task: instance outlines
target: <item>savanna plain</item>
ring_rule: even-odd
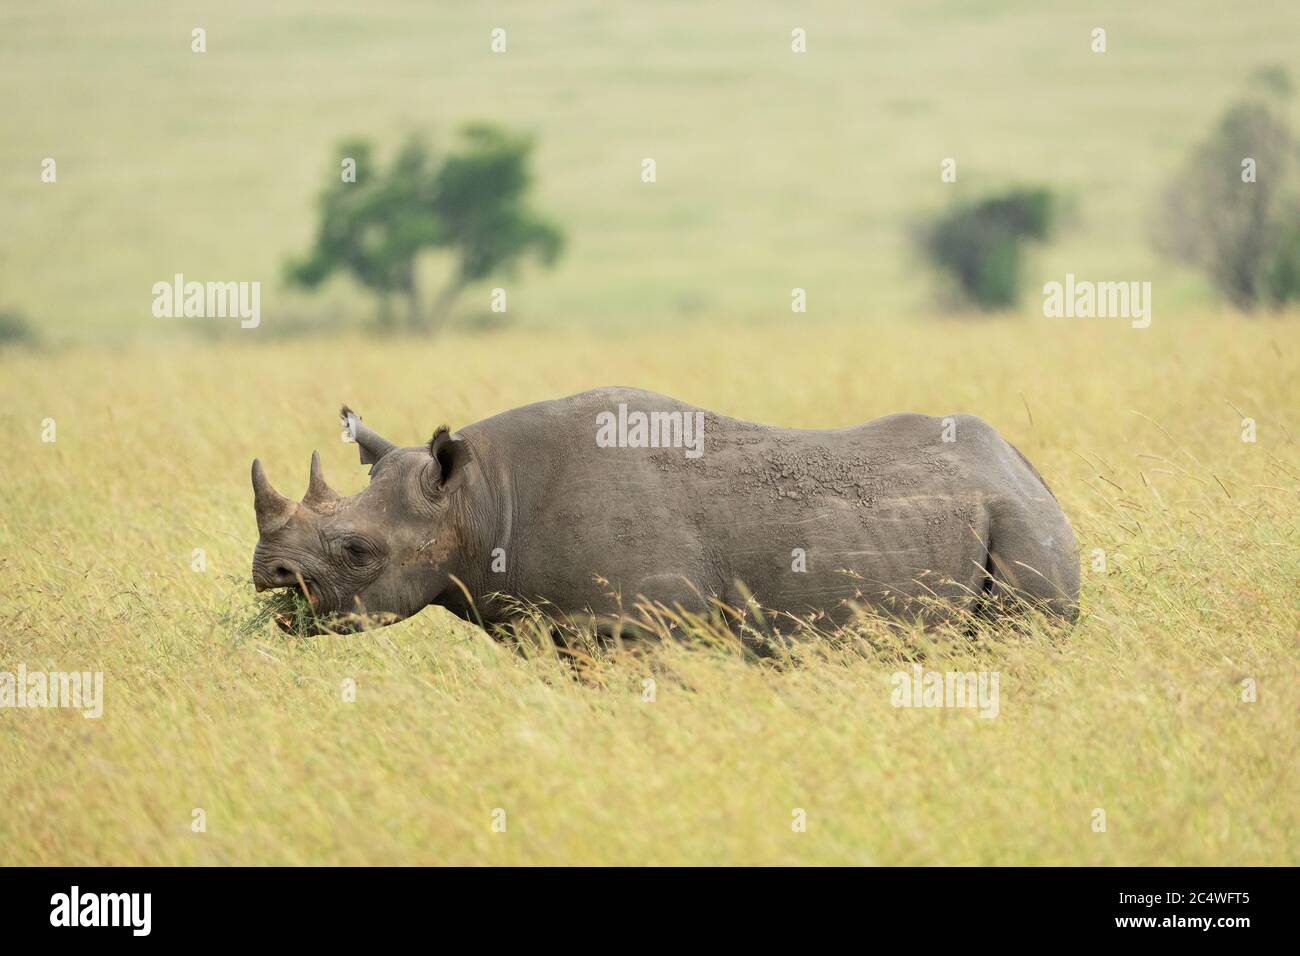
[[[0,669],[102,671],[103,717],[62,709],[0,708],[0,864],[1300,864],[1300,367],[1297,311],[1243,315],[1222,306],[1204,278],[1156,255],[1147,236],[1153,198],[1260,64],[1300,62],[1291,4],[932,2],[804,5],[808,55],[792,57],[788,7],[775,3],[335,3],[62,3],[0,9],[0,308],[21,314],[40,339],[0,347]],[[1084,575],[1078,624],[961,636],[871,623],[760,661],[717,635],[575,655],[503,646],[439,609],[353,636],[292,637],[263,619],[249,575],[256,534],[248,464],[260,456],[278,489],[300,495],[316,448],[332,485],[353,494],[368,480],[336,417],[345,401],[386,437],[408,446],[518,405],[612,384],[645,387],[727,415],[787,427],[843,427],[897,411],[979,414],[1026,454],[1056,493],[1078,537]],[[330,151],[347,136],[370,136],[386,154],[413,128],[445,144],[460,123],[478,118],[536,134],[534,200],[568,235],[564,259],[467,290],[459,319],[435,337],[374,335],[372,300],[342,280],[311,296],[279,284],[283,262],[310,243],[317,193],[338,173]],[[1071,220],[1028,260],[1023,307],[993,316],[948,314],[907,238],[918,216],[1019,181],[1050,184],[1071,202]],[[180,272],[193,279],[263,282],[261,326],[153,317],[150,287]],[[1038,288],[1066,276],[1153,283],[1151,322],[1044,318]],[[999,674],[998,712],[894,706],[892,676],[923,669]],[[478,322],[495,284],[509,287],[507,320]],[[510,52],[493,58],[487,37],[506,25]],[[1110,51],[1091,54],[1088,33],[1106,25]],[[41,182],[42,158],[58,158],[58,183]],[[957,183],[939,181],[942,158],[957,158]],[[190,52],[193,27],[207,28],[207,53]],[[791,312],[791,288],[807,289],[808,312]],[[639,179],[644,157],[658,159],[658,182]],[[444,264],[422,262],[431,290]]]

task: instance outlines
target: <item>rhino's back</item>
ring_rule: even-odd
[[[503,461],[514,501],[511,538],[522,597],[564,598],[574,610],[607,607],[610,591],[691,605],[710,593],[735,601],[739,580],[765,605],[795,613],[832,608],[855,598],[877,604],[884,593],[915,595],[928,589],[949,598],[980,584],[991,505],[1005,495],[1035,491],[1031,484],[1011,489],[1017,455],[988,425],[970,415],[941,419],[905,412],[847,428],[817,430],[780,428],[730,418],[651,392],[614,386],[527,406],[465,428],[462,434]],[[601,425],[636,413],[689,416],[704,427],[698,458],[685,446],[635,447],[597,442]]]

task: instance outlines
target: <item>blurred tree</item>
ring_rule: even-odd
[[[1019,188],[1001,195],[951,207],[921,228],[918,245],[935,267],[952,277],[965,300],[985,310],[1009,308],[1017,302],[1021,286],[1023,245],[1030,240],[1043,241],[1051,236],[1055,219],[1055,204],[1049,191],[1042,188]]]
[[[379,297],[381,325],[393,327],[392,297],[405,298],[408,326],[413,329],[436,328],[444,322],[457,298],[467,285],[499,271],[511,272],[521,259],[530,254],[549,267],[563,250],[563,236],[556,226],[524,206],[531,179],[528,167],[533,141],[486,124],[472,124],[462,129],[463,145],[438,164],[421,138],[409,137],[386,171],[376,168],[371,145],[363,140],[346,141],[339,150],[339,169],[350,159],[355,160],[355,182],[340,176],[320,196],[320,222],[314,246],[304,259],[289,262],[286,272],[290,283],[313,289],[339,270],[347,273]],[[424,250],[446,250],[455,257],[450,278],[426,313],[419,288],[417,258]]]
[[[1180,173],[1170,182],[1159,203],[1152,238],[1158,251],[1206,273],[1216,288],[1236,307],[1249,310],[1263,300],[1279,304],[1300,297],[1300,237],[1296,224],[1300,214],[1294,186],[1297,145],[1283,109],[1292,89],[1285,71],[1275,67],[1256,72],[1246,96],[1228,108],[1210,135],[1197,147]]]
[[[35,345],[38,340],[34,329],[21,314],[14,310],[0,309],[0,347],[8,345]]]
[[[1294,222],[1282,232],[1275,247],[1270,253],[1262,282],[1264,295],[1271,304],[1279,307],[1291,301],[1300,301],[1300,212],[1293,214]]]

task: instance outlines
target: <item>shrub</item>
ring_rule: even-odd
[[[35,331],[29,323],[16,311],[0,309],[0,347],[15,345],[29,346],[37,344],[37,337]]]
[[[1296,141],[1281,106],[1289,96],[1289,85],[1276,70],[1258,74],[1254,87],[1244,98],[1228,108],[1208,137],[1200,143],[1164,192],[1154,222],[1153,241],[1157,250],[1206,274],[1214,286],[1235,306],[1249,310],[1266,301],[1277,305],[1300,297],[1300,234],[1295,223],[1300,214],[1295,188]]]
[[[1004,194],[952,207],[922,228],[919,239],[922,251],[937,268],[951,278],[966,301],[984,310],[1004,309],[1016,305],[1021,288],[1023,251],[1026,242],[1047,240],[1053,231],[1057,204],[1049,190],[1041,188],[1018,188]]]

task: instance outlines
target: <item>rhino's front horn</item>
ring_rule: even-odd
[[[344,404],[341,409],[341,417],[348,430],[349,437],[358,444],[360,451],[360,460],[362,464],[375,464],[385,455],[398,447],[379,435],[363,423],[358,415]]]
[[[281,495],[271,486],[260,459],[255,459],[252,464],[252,481],[255,497],[255,512],[259,533],[264,535],[276,531],[287,522],[297,507],[295,503]]]
[[[311,462],[309,485],[302,504],[315,508],[340,500],[341,496],[328,486],[324,478],[318,451],[313,451]]]

